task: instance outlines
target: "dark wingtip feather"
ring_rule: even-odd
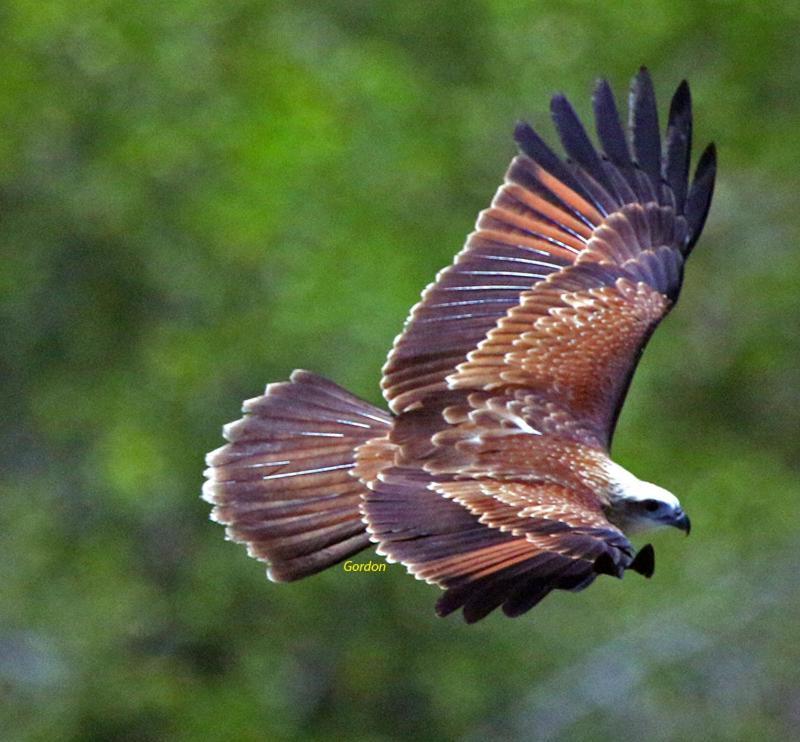
[[[676,90],[671,102],[668,120],[666,151],[664,155],[663,170],[663,175],[669,184],[675,196],[675,200],[679,213],[683,213],[688,185],[689,168],[692,134],[692,117],[691,94],[687,81],[683,80]]]
[[[595,181],[609,192],[613,194],[613,188],[609,182],[599,157],[578,116],[568,99],[562,94],[556,94],[551,100],[551,114],[563,146],[568,156],[591,176]]]
[[[529,143],[530,139],[536,136],[534,131],[530,125],[524,121],[518,121],[515,126],[514,133],[514,139],[522,151],[528,155]]]
[[[594,571],[600,574],[604,574],[619,578],[622,576],[620,568],[608,552],[604,551],[594,562],[593,567]]]
[[[632,569],[645,577],[649,579],[653,575],[655,567],[655,555],[653,545],[647,544],[637,552],[635,557],[629,566],[629,569]]]
[[[502,604],[502,610],[505,615],[510,618],[516,618],[528,612],[550,594],[552,588],[548,586],[535,583],[535,585],[527,590],[511,597],[506,602]]]
[[[605,153],[611,162],[620,167],[627,168],[631,166],[630,153],[612,90],[607,80],[601,79],[596,82],[593,98],[596,131]]]
[[[654,183],[658,183],[661,176],[661,147],[657,108],[652,80],[646,67],[642,66],[632,82],[630,96],[630,126],[632,134],[633,151],[636,160],[639,165],[652,179]]]
[[[685,251],[687,255],[695,245],[703,229],[711,203],[715,184],[717,157],[715,145],[712,141],[706,148],[701,156],[696,169],[694,179],[687,198],[685,214],[687,221],[689,239]]]
[[[673,109],[676,110],[688,110],[691,116],[691,94],[689,85],[687,80],[683,79],[679,84],[673,96],[671,104],[671,114]]]
[[[515,127],[514,134],[514,139],[522,153],[526,155],[553,174],[559,177],[564,166],[561,161],[527,122],[519,121]]]
[[[527,122],[519,121],[515,127],[514,138],[521,152],[535,161],[546,170],[560,179],[567,178],[564,182],[571,187],[583,190],[580,186],[566,169],[563,162],[550,148],[533,128]]]
[[[581,184],[564,163],[548,146],[530,125],[525,122],[520,122],[515,126],[514,138],[522,153],[533,159],[536,163],[577,193],[588,200],[602,211],[603,207],[591,193]]]

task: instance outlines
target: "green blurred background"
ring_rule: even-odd
[[[3,341],[2,488],[0,510],[0,735],[4,740],[663,739],[797,739],[800,734],[800,573],[797,557],[800,392],[798,167],[800,163],[800,4],[772,1],[644,0],[640,2],[277,2],[182,0],[159,4],[96,2],[5,3],[0,11],[0,317]],[[721,155],[718,189],[705,234],[691,260],[681,304],[652,340],[615,437],[616,460],[680,495],[694,522],[690,540],[674,532],[654,534],[659,560],[654,579],[602,580],[582,595],[558,593],[517,621],[495,615],[473,627],[432,613],[437,592],[393,565],[386,574],[326,573],[293,585],[273,586],[241,547],[227,543],[199,497],[204,452],[221,445],[220,425],[239,416],[240,402],[297,367],[312,368],[377,403],[379,369],[408,309],[435,271],[447,264],[491,197],[514,150],[510,134],[517,118],[528,119],[553,141],[547,103],[552,92],[565,91],[585,116],[594,78],[607,75],[623,101],[629,79],[642,62],[650,66],[664,115],[673,88],[687,76],[694,92],[697,146],[715,139]]]

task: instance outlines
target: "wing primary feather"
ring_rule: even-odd
[[[522,615],[533,608],[546,597],[552,591],[553,586],[535,577],[526,581],[515,590],[502,605],[503,613],[510,618],[514,618]]]
[[[564,223],[567,219],[567,214],[562,215],[547,214],[543,213],[542,207],[537,208],[523,200],[518,193],[508,189],[495,198],[491,208],[498,206],[502,207],[512,202],[516,207],[532,212],[536,218],[564,232],[581,243],[585,243],[589,237]],[[559,200],[558,206],[566,208],[574,221],[580,219],[584,226],[589,226],[589,236],[594,228],[591,222],[584,217],[575,214],[575,210],[568,207]],[[552,192],[548,192],[548,200],[557,198]],[[544,251],[538,251],[545,256],[550,254]],[[540,190],[543,186],[537,182],[537,186]],[[580,230],[580,226],[575,224],[576,228]]]
[[[530,157],[539,165],[564,184],[585,198],[604,215],[606,211],[602,203],[598,203],[593,194],[589,193],[562,161],[545,143],[530,125],[524,122],[519,122],[515,128],[514,137],[521,151]],[[582,215],[578,213],[577,216],[585,223],[592,228],[595,226]],[[573,209],[568,207],[571,213],[575,213]]]
[[[613,192],[612,186],[608,180],[600,159],[585,130],[577,114],[567,98],[560,94],[553,97],[551,101],[551,111],[552,117],[565,150],[571,159],[587,172],[593,179],[607,191]],[[608,206],[604,204],[603,212],[608,212]],[[603,200],[597,197],[598,202]]]
[[[655,567],[655,555],[653,546],[648,544],[639,550],[628,568],[633,570],[641,574],[648,579],[653,575]]]
[[[615,561],[607,551],[603,551],[595,560],[593,566],[594,571],[599,574],[604,574],[619,578],[621,578],[623,570],[615,563]]]
[[[615,195],[613,190],[606,190],[608,186],[604,187],[595,180],[585,171],[574,163],[570,163],[575,170],[576,178],[582,183],[584,190],[592,196],[594,203],[601,203],[603,213],[607,216],[617,210],[620,204]],[[605,174],[605,167],[603,169]]]
[[[634,156],[638,164],[651,178],[656,185],[659,181],[661,176],[661,147],[657,108],[651,77],[647,69],[643,66],[634,78],[631,86],[630,103],[630,127],[632,135]]]
[[[612,183],[615,189],[619,202],[624,204],[637,202],[638,198],[636,191],[637,183],[632,167],[624,168],[620,168],[616,166],[609,161],[604,163],[609,179]]]
[[[688,256],[697,241],[705,223],[713,194],[716,174],[716,149],[714,143],[710,143],[702,154],[697,166],[694,179],[688,195],[685,214],[687,221],[689,240],[685,249],[684,254]]]
[[[611,162],[622,168],[631,168],[630,153],[612,90],[606,80],[602,79],[597,82],[593,96],[593,104],[595,116],[596,131],[605,153]]]
[[[676,206],[679,214],[684,213],[688,182],[692,133],[692,115],[690,90],[687,82],[683,80],[678,87],[671,101],[668,121],[666,149],[663,164],[663,175],[669,184],[675,197]]]

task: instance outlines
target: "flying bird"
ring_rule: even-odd
[[[624,128],[608,81],[597,82],[593,100],[598,149],[564,95],[552,97],[552,116],[566,156],[558,157],[527,123],[517,125],[514,136],[519,149],[488,209],[482,211],[463,249],[424,291],[388,355],[381,384],[390,413],[377,408],[318,375],[300,370],[243,404],[244,417],[224,427],[227,444],[208,454],[204,498],[214,504],[212,519],[226,525],[229,539],[246,544],[250,555],[268,564],[268,578],[281,583],[312,575],[373,545],[388,561],[402,563],[411,574],[444,590],[435,607],[441,617],[462,608],[466,622],[478,621],[499,606],[509,617],[524,614],[555,589],[579,591],[602,573],[620,578],[630,569],[649,577],[655,568],[652,545],[636,551],[626,535],[653,526],[673,526],[689,533],[690,521],[674,494],[640,479],[610,459],[611,439],[631,378],[648,339],[678,299],[685,263],[703,228],[712,197],[716,168],[715,145],[705,148],[689,184],[692,121],[690,89],[684,80],[672,97],[663,144],[651,77],[643,67],[630,85],[628,126]]]

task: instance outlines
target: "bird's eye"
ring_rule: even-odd
[[[643,502],[644,509],[650,512],[654,512],[658,510],[660,503],[656,500],[652,499],[648,499]]]

